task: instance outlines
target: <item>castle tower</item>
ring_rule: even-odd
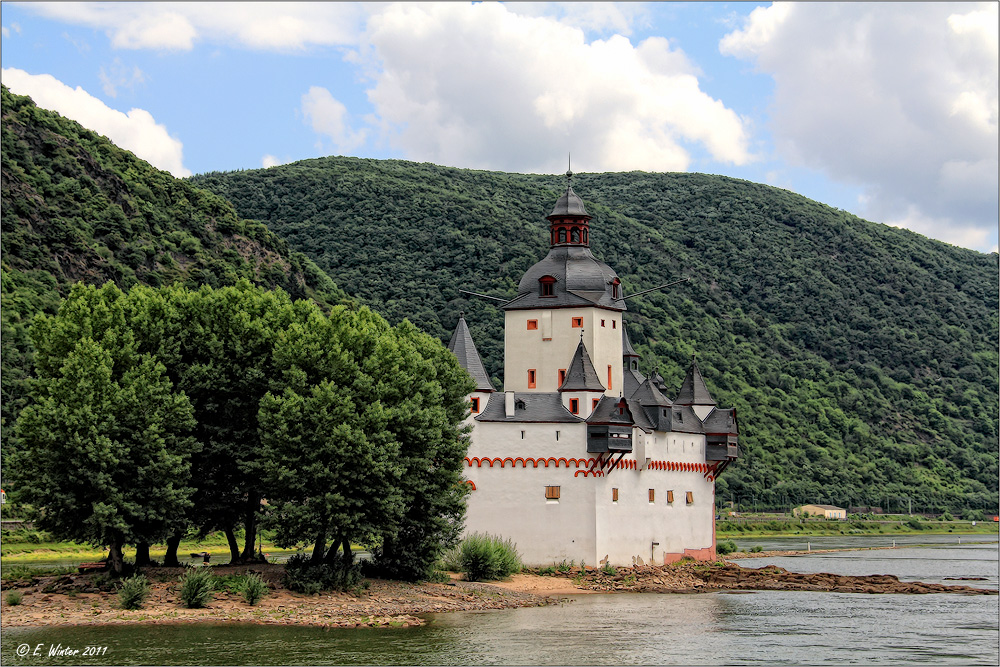
[[[550,250],[546,257],[527,270],[519,283],[517,296],[505,305],[505,391],[526,392],[557,392],[563,384],[577,348],[582,341],[606,395],[619,396],[623,393],[622,342],[622,312],[626,310],[620,280],[614,270],[594,257],[590,249],[589,223],[592,218],[571,185],[572,172],[567,172],[568,186],[547,218],[550,224]]]
[[[474,392],[470,395],[471,413],[474,416],[480,413],[485,407],[490,394],[495,391],[483,364],[470,332],[463,313],[460,317],[458,324],[448,345],[448,349],[455,354],[461,366],[470,374],[476,385]]]

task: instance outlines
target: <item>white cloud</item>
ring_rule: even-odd
[[[356,3],[306,3],[228,2],[181,3],[173,2],[135,3],[78,3],[25,3],[25,8],[59,20],[103,30],[108,34],[114,47],[124,49],[191,50],[197,41],[234,43],[240,46],[261,50],[292,51],[315,46],[354,44],[360,34],[362,21],[375,6]]]
[[[263,168],[268,168],[288,163],[292,160],[289,158],[282,159],[270,154],[265,154],[262,158],[261,163]]]
[[[327,89],[313,85],[307,93],[302,96],[302,112],[314,131],[329,138],[338,152],[346,153],[363,144],[367,134],[365,130],[353,131],[350,126],[347,110],[344,104],[334,98]]]
[[[410,158],[464,167],[550,172],[565,169],[565,153],[572,151],[583,170],[684,170],[690,165],[690,144],[701,144],[717,161],[743,165],[751,159],[746,132],[738,115],[700,90],[694,66],[664,38],[650,38],[635,46],[619,35],[587,43],[583,31],[552,19],[519,15],[519,5],[439,3],[426,5],[395,4],[369,19],[367,36],[372,50],[364,53],[376,83],[368,95],[393,143]]]
[[[47,74],[33,75],[16,68],[3,68],[2,81],[13,93],[30,96],[37,106],[55,111],[108,138],[118,146],[127,150],[156,167],[167,171],[177,177],[190,176],[191,172],[183,166],[183,147],[180,141],[170,136],[166,128],[157,123],[148,111],[141,109],[131,109],[127,114],[110,108],[81,88],[72,88]]]
[[[782,3],[753,10],[744,27],[731,33],[720,42],[721,52],[756,62],[757,69],[773,76],[775,83],[771,128],[778,152],[791,163],[818,169],[838,181],[863,185],[866,196],[862,216],[901,225],[942,240],[988,250],[996,244],[997,212],[998,100],[997,5],[993,3]]]
[[[122,63],[121,58],[115,58],[112,64],[108,67],[101,66],[99,74],[103,90],[109,97],[116,98],[119,88],[133,89],[137,85],[145,82],[145,75],[138,66],[134,66],[130,69]]]

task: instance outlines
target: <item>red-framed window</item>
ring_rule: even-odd
[[[689,504],[693,504],[693,492],[689,491],[687,492],[686,493],[686,504],[691,505]]]
[[[567,369],[559,369],[558,374],[558,386],[562,386],[565,381]]]
[[[606,323],[605,319],[601,319],[601,327],[606,327]]]
[[[480,411],[480,397],[471,397],[471,414],[478,414]]]
[[[536,388],[536,369],[528,369],[528,388]]]
[[[583,328],[583,317],[572,317],[571,324],[572,328]]]
[[[674,502],[674,493],[672,490],[668,490],[667,493],[667,497],[666,499],[668,504]]]
[[[649,489],[648,492],[648,502],[650,503],[654,503],[655,501],[655,490],[653,489]]]
[[[579,399],[575,398],[571,398],[569,401],[570,408],[570,412],[575,415],[579,415]]]
[[[600,401],[599,397],[594,399],[592,399],[592,411],[596,408]]]
[[[610,390],[612,389],[612,365],[607,365],[607,389]]]
[[[618,502],[619,498],[618,488],[612,488],[612,501],[614,502]]]
[[[554,297],[554,285],[556,281],[554,277],[546,275],[539,279],[540,296],[545,297]]]
[[[528,320],[527,321],[527,330],[537,330],[538,328],[538,320],[534,319],[530,319]]]

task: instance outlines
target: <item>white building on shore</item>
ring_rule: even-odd
[[[448,345],[478,384],[471,398],[472,442],[466,459],[469,494],[466,532],[485,532],[514,540],[526,565],[542,566],[567,561],[628,565],[638,561],[667,564],[687,556],[702,560],[715,560],[714,480],[738,455],[736,410],[717,407],[694,360],[673,401],[658,374],[646,379],[638,370],[639,358],[629,342],[623,317],[627,309],[622,284],[615,272],[590,252],[589,214],[570,185],[549,216],[552,243],[548,255],[526,272],[519,284],[517,296],[505,304],[504,392],[494,391],[463,317]]]

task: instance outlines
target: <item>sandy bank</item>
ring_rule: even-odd
[[[238,594],[219,592],[206,609],[187,609],[180,600],[177,576],[181,571],[162,568],[149,571],[154,590],[142,610],[120,610],[115,593],[93,589],[93,575],[49,577],[21,583],[22,604],[4,607],[0,621],[3,627],[144,623],[170,623],[220,621],[348,627],[407,626],[424,624],[426,614],[456,611],[471,611],[545,605],[567,595],[606,592],[694,593],[727,590],[792,590],[870,593],[950,593],[996,595],[997,591],[960,586],[903,582],[890,575],[855,577],[826,574],[796,574],[773,566],[754,570],[733,564],[687,562],[666,566],[643,566],[623,568],[613,573],[589,568],[545,577],[525,572],[502,582],[487,584],[454,580],[441,584],[370,580],[368,589],[353,593],[326,593],[308,597],[280,587],[281,565],[212,568],[218,575],[250,570],[260,572],[273,588],[257,606],[247,605]]]

